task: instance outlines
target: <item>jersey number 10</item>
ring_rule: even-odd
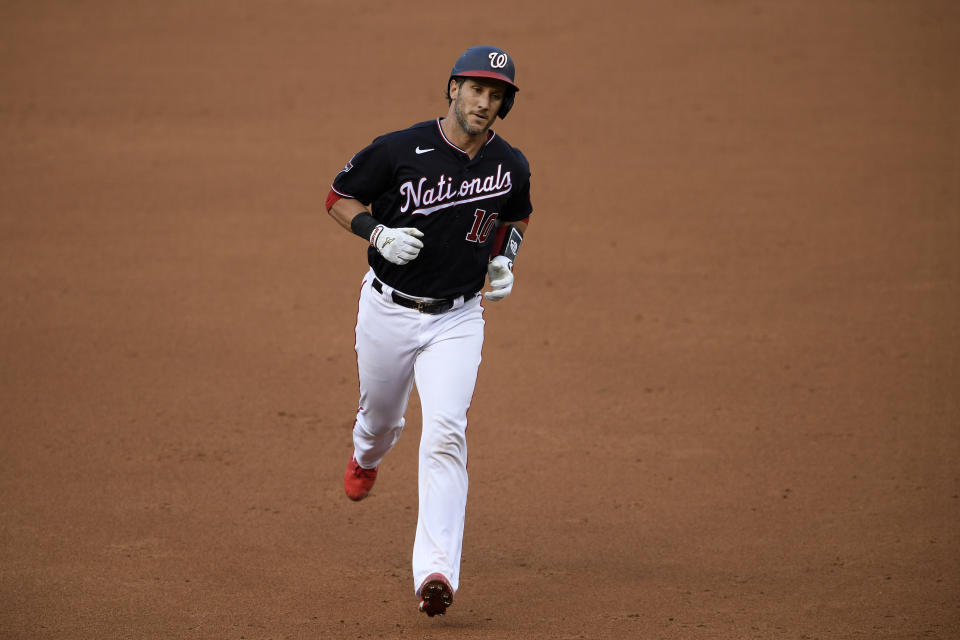
[[[488,215],[483,209],[477,209],[474,214],[475,218],[473,225],[471,229],[466,236],[466,240],[471,242],[484,243],[487,239],[496,222],[499,214],[495,212]]]

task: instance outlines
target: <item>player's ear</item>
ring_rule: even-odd
[[[453,77],[454,78],[450,78],[448,85],[447,90],[448,99],[452,100],[455,96],[455,91],[459,89],[460,83],[457,78]]]

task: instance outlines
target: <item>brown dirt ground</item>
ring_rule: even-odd
[[[4,638],[960,638],[960,211],[960,8],[951,1],[686,0],[679,2],[554,2],[545,10],[501,0],[476,5],[359,2],[9,1],[0,4],[0,376],[0,635]],[[487,308],[488,345],[470,420],[471,478],[462,587],[448,616],[432,621],[416,613],[408,564],[416,511],[415,467],[419,406],[369,501],[349,504],[340,487],[357,393],[351,335],[364,250],[322,212],[329,182],[349,156],[377,134],[443,113],[442,87],[455,57],[469,44],[500,43],[519,60],[517,109],[497,129],[533,160],[535,213],[510,300]]]

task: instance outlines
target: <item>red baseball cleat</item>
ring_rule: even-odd
[[[447,579],[441,573],[433,573],[428,576],[417,591],[417,595],[420,599],[419,606],[419,611],[426,613],[430,617],[444,615],[446,610],[453,602],[453,590]]]
[[[344,477],[344,486],[345,492],[348,498],[354,501],[358,501],[366,497],[372,488],[376,480],[378,472],[378,467],[371,469],[363,469],[352,456],[346,469]]]

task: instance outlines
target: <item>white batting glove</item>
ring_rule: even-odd
[[[500,301],[506,297],[511,293],[514,280],[514,276],[512,272],[513,263],[505,256],[500,255],[493,258],[488,265],[488,275],[491,287],[491,291],[484,293],[484,297],[488,300],[493,301]]]
[[[415,228],[390,228],[383,225],[378,225],[371,234],[370,242],[385,259],[392,263],[399,265],[404,265],[416,258],[424,246],[420,239],[424,236],[423,232]]]

